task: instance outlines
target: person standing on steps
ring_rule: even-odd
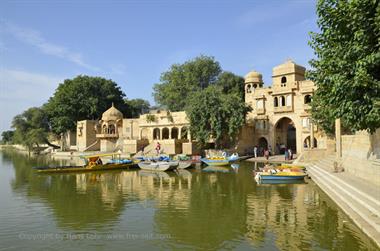
[[[161,146],[159,142],[158,141],[155,149],[158,156],[160,154]]]

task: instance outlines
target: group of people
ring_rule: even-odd
[[[270,157],[273,153],[272,154],[272,149],[270,145],[268,148],[259,147],[256,145],[255,145],[253,150],[254,156],[256,159],[259,156],[263,156],[267,158],[268,159],[269,159],[269,155]]]
[[[256,158],[259,156],[263,156],[268,160],[271,155],[273,155],[272,149],[271,146],[270,146],[266,148],[259,147],[256,145],[253,150],[254,156]],[[285,147],[284,150],[284,154],[285,160],[292,160],[293,158],[293,154],[292,150]],[[280,153],[280,150],[279,151]]]

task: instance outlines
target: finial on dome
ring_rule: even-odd
[[[114,107],[114,102],[112,102],[112,107]]]

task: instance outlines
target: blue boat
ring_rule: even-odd
[[[308,175],[302,172],[284,172],[270,173],[260,172],[258,173],[257,173],[255,178],[261,180],[303,180],[305,176],[307,176]]]
[[[224,158],[216,158],[214,159],[204,158],[199,159],[204,163],[210,166],[225,166],[230,164],[229,160]]]

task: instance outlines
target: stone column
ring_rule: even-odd
[[[341,120],[340,118],[335,120],[335,131],[336,149],[336,155],[339,159],[342,155],[342,150],[341,133]]]
[[[191,142],[191,135],[190,130],[189,128],[187,134],[189,142]]]
[[[172,127],[169,127],[169,139],[172,139]]]
[[[310,121],[310,148],[313,149],[315,147],[314,142],[314,127],[313,122]]]
[[[160,132],[159,139],[162,140],[163,128],[159,128]]]

